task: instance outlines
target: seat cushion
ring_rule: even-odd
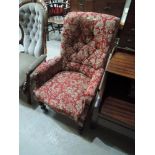
[[[82,112],[84,108],[84,104],[83,101],[84,97],[84,93],[86,90],[88,86],[90,79],[90,78],[81,73],[68,71],[64,71],[57,74],[43,85],[39,88],[35,90],[34,91],[35,96],[39,101],[49,105],[51,108],[60,113],[62,113],[69,116],[75,120],[76,121]]]
[[[26,79],[26,72],[28,71],[29,67],[37,58],[29,54],[23,53],[19,53],[19,87],[21,87]]]

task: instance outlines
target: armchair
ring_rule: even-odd
[[[81,133],[84,126],[88,113],[89,109],[98,89],[101,79],[103,75],[109,51],[113,45],[113,41],[119,24],[119,18],[112,16],[98,13],[88,12],[71,12],[65,17],[64,24],[64,28],[62,33],[61,52],[61,57],[49,60],[39,65],[32,74],[31,77],[32,80],[35,85],[35,89],[33,91],[35,99],[38,101],[44,111],[47,112],[46,105],[47,105],[54,110],[59,113],[66,115],[75,121],[78,125]]]
[[[46,4],[43,3],[45,2],[37,1],[25,0],[27,1],[22,1],[19,6],[19,25],[21,33],[21,37],[18,44],[22,44],[24,50],[19,52],[19,88],[20,94],[21,94],[27,97],[29,103],[30,101],[30,75],[33,71],[40,63],[44,61],[46,57],[45,52],[46,54],[46,38],[47,12]]]

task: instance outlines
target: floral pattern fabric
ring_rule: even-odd
[[[80,73],[74,72],[69,72],[65,71],[57,74],[38,89],[34,90],[36,96],[38,100],[49,105],[51,108],[58,112],[60,112],[66,114],[77,120],[79,115],[82,113],[84,106],[84,100],[85,96],[83,95],[87,88],[90,80],[89,78]]]
[[[104,68],[109,48],[111,45],[117,29],[119,23],[119,19],[113,16],[104,14],[89,12],[71,12],[65,17],[64,24],[61,42],[61,58],[50,60],[42,64],[34,71],[33,75],[35,82],[39,84],[34,91],[35,96],[39,101],[49,105],[53,109],[58,112],[68,115],[76,121],[80,120],[84,120],[89,106],[93,98],[94,97],[104,71]]]
[[[62,42],[61,46],[62,48],[61,53],[66,59],[66,63],[73,62],[78,63],[81,65],[86,65],[91,67],[95,69],[99,69],[99,68],[104,66],[106,62],[105,58],[117,30],[119,22],[119,18],[109,15],[91,12],[70,12],[66,17],[64,23],[64,30],[62,34]]]
[[[98,69],[100,70],[95,71],[95,72],[92,78],[91,79],[91,80],[85,93],[85,96],[94,96],[96,91],[96,89],[102,77],[104,71],[103,68]]]
[[[56,57],[53,59],[51,59],[47,61],[40,64],[35,70],[32,74],[31,77],[31,81],[36,84],[34,85],[37,87],[39,87],[51,78],[57,73],[62,70],[62,58],[60,57]]]

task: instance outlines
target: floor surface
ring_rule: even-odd
[[[112,131],[104,128],[98,127],[94,130],[90,129],[87,126],[85,129],[83,135],[79,135],[77,131],[77,126],[74,122],[67,118],[55,113],[54,111],[50,110],[48,114],[43,113],[39,106],[34,107],[27,105],[24,101],[20,99],[19,112],[19,118],[20,126],[19,131],[20,131],[19,135],[20,139],[19,140],[20,144],[19,149],[19,155],[123,155],[132,154],[133,142],[132,140],[127,138]]]

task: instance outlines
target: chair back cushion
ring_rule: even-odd
[[[91,77],[95,70],[96,70],[104,66],[106,62],[106,56],[108,52],[119,25],[119,18],[110,15],[91,12],[71,12],[65,17],[64,24],[64,28],[62,34],[61,55],[65,58],[64,63],[64,68],[67,70],[74,70],[79,71],[85,74],[90,77]]]
[[[45,21],[45,10],[43,6],[39,3],[30,2],[23,5],[19,8],[19,23],[21,26],[24,32],[24,38],[23,42],[24,50],[25,52],[30,54],[36,57],[37,57],[44,53],[44,39]]]

